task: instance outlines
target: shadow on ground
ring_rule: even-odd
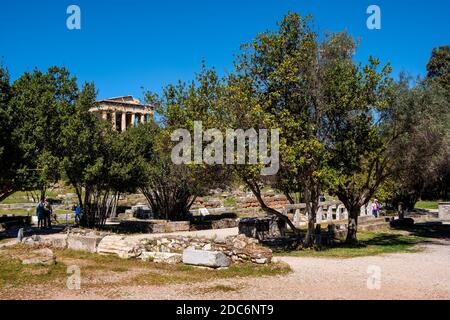
[[[330,245],[326,246],[314,247],[318,251],[326,251],[332,249],[362,249],[377,248],[377,252],[388,252],[401,251],[419,244],[431,243],[436,244],[444,244],[441,240],[450,239],[450,225],[446,225],[439,222],[428,222],[426,223],[419,223],[412,226],[406,227],[391,228],[390,230],[374,232],[361,233],[358,242],[354,244],[347,244],[341,239],[335,239]],[[292,253],[302,249],[292,237],[281,239],[274,239],[263,241],[264,245],[270,247],[276,253]]]
[[[450,224],[443,224],[439,222],[427,222],[425,223],[418,223],[410,227],[396,228],[396,230],[402,230],[410,232],[410,234],[418,237],[422,237],[436,239],[450,239]]]
[[[43,229],[35,227],[24,227],[24,237],[26,237],[34,235],[44,235],[55,234],[63,232],[66,228],[66,225],[55,225],[50,229]],[[7,239],[17,238],[20,227],[15,227],[2,232],[0,232],[0,240]]]

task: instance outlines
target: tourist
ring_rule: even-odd
[[[81,213],[81,208],[79,204],[78,204],[74,207],[75,217],[75,223],[78,224],[80,223]]]
[[[376,218],[378,218],[380,214],[381,205],[380,204],[378,200],[376,198],[372,204],[372,215]]]
[[[51,217],[53,212],[52,207],[47,197],[45,200],[44,206],[45,218],[44,216],[45,223],[45,227],[50,229],[52,228],[51,221]]]
[[[45,216],[45,212],[44,197],[41,197],[41,198],[37,206],[36,207],[36,213],[38,220],[38,228],[42,228],[43,230],[45,221],[44,222]]]

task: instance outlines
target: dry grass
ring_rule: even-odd
[[[113,297],[120,295],[120,288],[126,286],[146,286],[194,283],[240,277],[256,277],[286,274],[291,271],[289,265],[280,263],[263,266],[252,264],[233,265],[226,269],[217,270],[194,267],[180,264],[176,265],[160,264],[138,260],[124,260],[115,256],[101,255],[78,251],[66,250],[54,250],[57,260],[56,264],[50,266],[32,265],[26,266],[22,265],[19,257],[26,256],[30,251],[36,249],[23,245],[19,245],[11,247],[0,249],[0,299],[13,299],[17,297],[30,299],[50,297],[53,292],[66,290],[67,272],[67,266],[78,266],[81,271],[81,285],[83,290],[106,291]],[[219,286],[210,290],[228,290]]]

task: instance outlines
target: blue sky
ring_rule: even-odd
[[[81,81],[94,81],[99,91],[99,98],[131,94],[142,98],[142,87],[159,93],[164,85],[180,80],[190,80],[199,68],[202,57],[221,74],[232,70],[233,55],[239,52],[239,45],[249,41],[259,32],[276,28],[276,24],[289,10],[304,14],[313,14],[317,28],[321,33],[346,30],[361,41],[356,60],[365,61],[370,54],[392,64],[395,76],[401,71],[407,71],[414,75],[424,74],[426,65],[433,47],[450,43],[450,32],[448,15],[450,11],[450,0],[411,1],[403,0],[340,0],[228,0],[224,1],[204,0],[171,0],[159,1],[129,0],[125,1],[87,0],[51,0],[29,1],[0,1],[0,54],[13,79],[34,68],[45,69],[52,65],[64,65]],[[366,26],[366,8],[372,4],[380,5],[382,15],[382,30],[368,30]],[[74,3],[81,8],[82,30],[69,31],[66,26],[66,8]]]

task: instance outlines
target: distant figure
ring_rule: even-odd
[[[42,196],[37,206],[36,207],[36,213],[38,220],[38,228],[39,228],[43,229],[45,225],[44,222],[45,224],[44,218],[45,220],[45,210],[44,201],[46,200]]]
[[[81,208],[79,204],[78,204],[74,207],[75,223],[78,224],[80,223],[81,213]]]
[[[46,198],[44,203],[44,207],[45,217],[44,216],[45,223],[45,227],[51,229],[52,227],[51,223],[51,219],[53,212],[53,210],[48,198]]]
[[[380,214],[381,205],[380,204],[376,198],[372,204],[372,215],[376,218],[378,218]]]
[[[326,201],[326,199],[324,195],[320,195],[319,199],[319,203],[320,201],[321,203]]]

